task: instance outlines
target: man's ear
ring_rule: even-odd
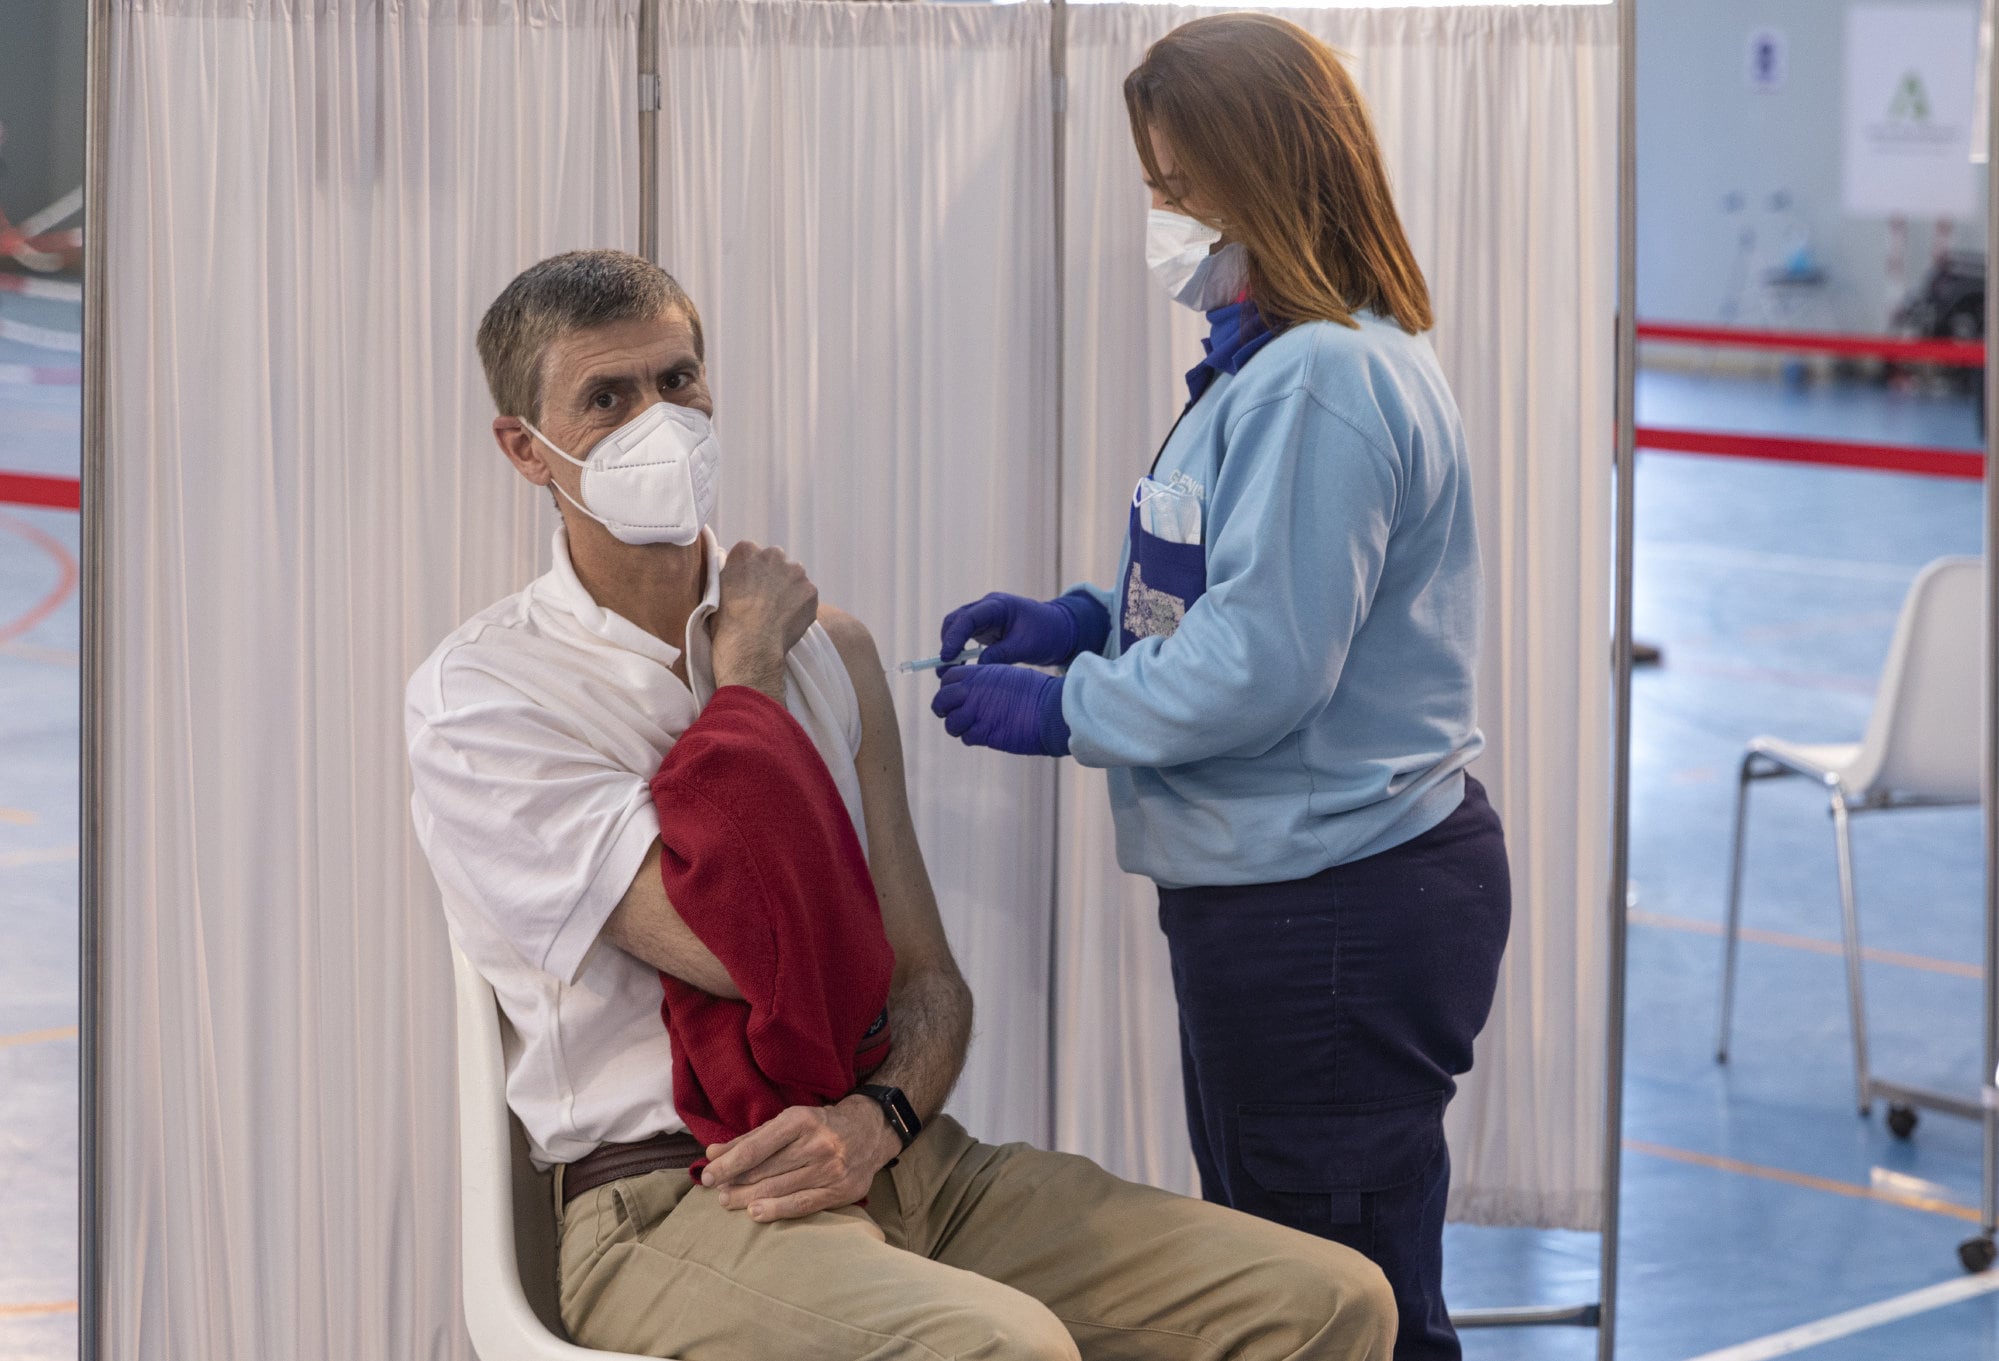
[[[492,430],[496,442],[509,461],[524,478],[535,486],[547,486],[553,478],[551,472],[542,456],[538,443],[519,417],[499,416],[493,421]]]

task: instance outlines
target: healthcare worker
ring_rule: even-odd
[[[951,612],[941,625],[944,658],[984,642],[977,664],[946,667],[932,707],[955,737],[1005,752],[1073,757],[1108,771],[1120,863],[1156,881],[1177,995],[1189,1129],[1205,1197],[1354,1246],[1381,1265],[1399,1300],[1398,1358],[1459,1358],[1441,1291],[1441,1242],[1449,1175],[1442,1116],[1489,1012],[1511,908],[1501,823],[1466,767],[1483,746],[1473,713],[1482,585],[1461,419],[1424,333],[1433,325],[1428,289],[1401,227],[1363,101],[1333,51],[1293,23],[1237,12],[1198,19],[1163,38],[1124,84],[1135,140],[1153,200],[1146,250],[1152,270],[1178,301],[1208,314],[1207,358],[1188,375],[1190,402],[1132,496],[1126,552],[1114,590],[1082,586],[1051,602],[995,593]]]

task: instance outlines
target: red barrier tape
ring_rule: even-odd
[[[1870,336],[1704,327],[1641,322],[1635,329],[1640,340],[1803,353],[1822,353],[1969,368],[1983,368],[1987,349],[1981,341],[1915,340]]]
[[[39,475],[0,472],[0,503],[70,510],[80,510],[80,484],[79,479]]]
[[[1652,450],[1826,465],[1975,480],[1984,476],[1984,455],[1977,451],[1868,444],[1762,435],[1725,434],[1712,432],[1642,427],[1637,430],[1637,447]]]

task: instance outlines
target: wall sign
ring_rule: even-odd
[[[1788,43],[1783,30],[1765,27],[1753,31],[1749,36],[1746,55],[1746,78],[1750,89],[1762,93],[1773,93],[1783,89],[1788,76]]]
[[[1968,217],[1974,213],[1976,189],[1970,157],[1979,15],[1972,4],[1902,6],[1857,5],[1848,11],[1844,156],[1844,203],[1851,214]]]

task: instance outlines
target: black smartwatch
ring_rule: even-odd
[[[899,1088],[883,1085],[864,1085],[857,1088],[855,1094],[866,1096],[880,1106],[891,1129],[897,1136],[904,1150],[908,1148],[922,1130],[922,1123],[915,1109],[906,1096]]]

